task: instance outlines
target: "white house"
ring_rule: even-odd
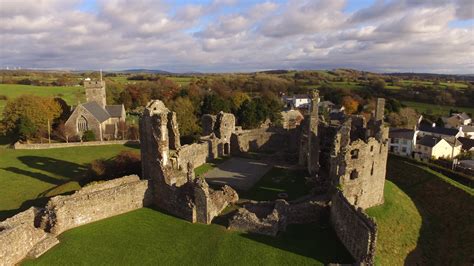
[[[412,153],[416,144],[416,135],[414,130],[399,128],[390,128],[389,135],[389,152],[399,155],[403,156],[412,157]]]
[[[432,158],[434,159],[445,158],[453,158],[461,153],[461,143],[456,140],[452,142],[443,138],[426,135],[416,141],[414,156],[415,158],[423,161],[427,161]]]
[[[439,127],[434,124],[422,123],[417,124],[417,137],[431,136],[440,138],[444,138],[453,141],[457,138],[459,137],[463,137],[464,133],[459,129],[455,128],[451,128]]]
[[[303,108],[308,107],[311,102],[311,99],[309,95],[305,94],[296,94],[292,96],[283,96],[282,99],[285,104],[288,108]]]

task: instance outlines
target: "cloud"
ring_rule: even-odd
[[[202,4],[175,5],[172,1],[132,0],[98,0],[96,10],[84,11],[80,10],[81,1],[47,0],[0,0],[0,67],[15,66],[35,68],[109,69],[142,68],[158,68],[174,71],[250,71],[264,69],[295,68],[322,68],[349,67],[377,71],[434,71],[468,73],[474,69],[474,64],[470,55],[474,54],[474,27],[454,28],[452,22],[472,19],[473,2],[463,0],[447,1],[443,0],[425,1],[418,0],[378,1],[366,8],[350,13],[344,11],[345,0],[267,1],[242,5],[238,0],[217,0]]]

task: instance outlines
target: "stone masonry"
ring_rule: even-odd
[[[214,217],[220,213],[229,203],[235,203],[238,199],[238,195],[232,188],[225,186],[219,190],[214,190],[209,187],[206,181],[194,177],[194,163],[202,164],[209,159],[217,158],[219,151],[213,152],[219,148],[223,154],[225,151],[224,144],[230,140],[229,136],[235,126],[235,119],[232,115],[221,113],[218,116],[214,125],[214,133],[201,143],[182,146],[175,150],[169,138],[170,135],[179,136],[178,124],[169,119],[171,113],[161,101],[154,100],[149,103],[140,119],[141,153],[143,178],[153,181],[154,204],[159,207],[175,215],[191,222],[210,223]],[[174,155],[169,155],[172,150]]]
[[[45,208],[37,208],[33,207],[0,223],[0,265],[15,265],[26,257],[37,258],[59,242],[56,236],[69,229],[99,220],[147,206],[151,204],[151,191],[148,180],[140,180],[138,176],[132,175],[100,183],[88,185],[72,195],[66,196],[57,196],[50,199]]]

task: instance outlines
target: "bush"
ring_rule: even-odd
[[[88,177],[87,181],[106,180],[134,174],[141,175],[141,163],[140,156],[138,153],[131,151],[121,151],[117,156],[110,160],[105,160],[99,159],[91,162],[88,168]]]
[[[5,95],[0,95],[0,100],[8,100],[8,97]]]
[[[96,140],[95,134],[92,130],[88,130],[84,132],[82,138],[83,141],[92,141]]]

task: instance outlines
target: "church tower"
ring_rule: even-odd
[[[86,101],[89,102],[94,101],[98,103],[102,108],[105,108],[106,104],[106,94],[105,81],[102,80],[102,73],[101,71],[100,76],[101,76],[99,81],[95,80],[96,81],[93,81],[89,79],[84,80],[84,84],[86,95]]]

